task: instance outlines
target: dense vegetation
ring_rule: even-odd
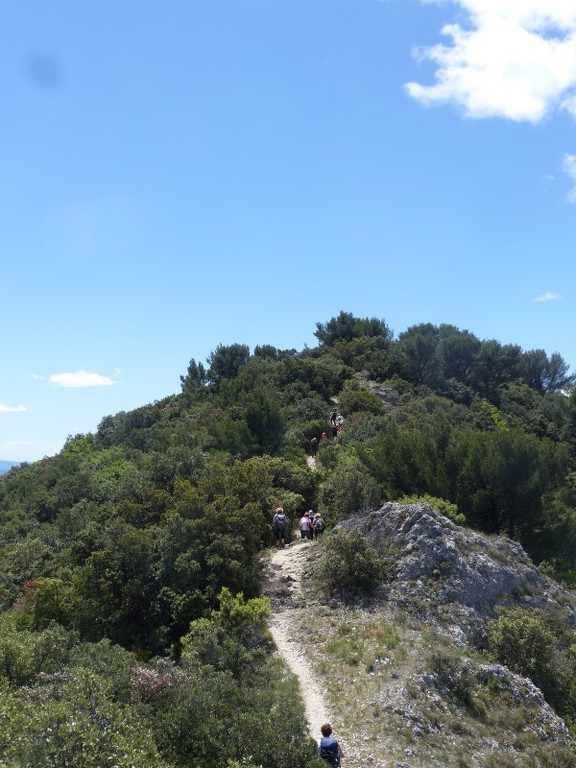
[[[479,338],[449,325],[418,324],[395,338],[384,321],[342,313],[316,328],[317,347],[301,351],[241,345],[218,346],[205,365],[192,359],[177,394],[141,408],[104,417],[95,433],[70,437],[60,455],[12,470],[0,479],[0,674],[3,765],[148,766],[215,766],[260,765],[297,768],[316,764],[301,710],[293,702],[293,682],[271,657],[262,600],[260,552],[269,545],[272,509],[280,503],[292,520],[313,506],[330,522],[395,498],[432,495],[469,526],[518,539],[537,562],[568,583],[576,573],[576,397],[573,378],[562,356]],[[334,397],[345,422],[338,440],[320,440],[315,473],[305,464],[311,438],[328,430],[328,414]]]

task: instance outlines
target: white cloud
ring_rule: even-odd
[[[562,165],[563,170],[570,178],[574,186],[572,188],[566,196],[571,203],[576,204],[576,155],[566,153],[563,158]]]
[[[77,388],[94,387],[111,386],[115,384],[115,381],[108,377],[82,369],[76,372],[72,372],[56,374],[50,376],[49,381],[56,386],[68,388]]]
[[[4,404],[0,404],[0,413],[14,413],[25,412],[29,409],[22,405],[14,406],[8,406]]]
[[[556,293],[552,292],[546,292],[535,299],[536,302],[552,301],[560,299],[560,295]]]
[[[466,26],[459,23],[447,24],[441,32],[450,39],[450,43],[417,49],[414,55],[423,60],[429,60],[437,64],[435,85],[426,85],[410,82],[405,87],[410,95],[424,104],[453,103],[460,107],[466,116],[475,118],[500,117],[537,123],[557,108],[568,110],[576,119],[576,0],[448,0],[467,16]]]
[[[25,441],[19,440],[20,441],[14,440],[10,441],[0,442],[0,455],[4,457],[5,456],[7,460],[11,461],[17,459],[13,459],[13,455],[25,448],[29,447],[30,443]]]

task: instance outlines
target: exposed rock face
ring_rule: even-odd
[[[458,765],[467,765],[471,768],[499,764],[496,755],[507,756],[502,765],[540,765],[538,756],[521,763],[514,738],[520,733],[537,744],[572,749],[571,737],[565,723],[545,700],[540,690],[529,680],[498,664],[482,664],[465,653],[465,646],[485,647],[487,641],[486,628],[497,607],[507,605],[544,609],[561,617],[569,626],[576,626],[576,599],[536,568],[520,545],[505,538],[486,536],[458,526],[425,503],[403,505],[388,503],[377,511],[347,519],[339,525],[345,529],[359,531],[371,541],[388,565],[385,588],[387,601],[392,611],[399,609],[423,622],[448,639],[453,647],[463,649],[458,663],[411,676],[407,682],[418,686],[419,694],[391,696],[391,684],[382,688],[379,699],[384,711],[400,718],[413,735],[415,748],[406,747],[406,756],[410,762],[400,761],[394,763],[395,768],[420,768],[424,765],[436,765],[428,754],[426,762],[420,759],[419,739],[434,739],[436,731],[452,740],[454,753],[460,749],[457,736],[444,734],[440,713],[451,711],[454,695],[466,688],[497,691],[499,699],[509,702],[509,712],[522,712],[522,722],[509,727],[501,725],[497,731],[478,732],[474,754]]]
[[[419,615],[423,620],[439,624],[458,642],[484,646],[486,619],[494,617],[495,606],[516,604],[528,608],[542,608],[561,615],[569,625],[576,626],[576,603],[575,598],[545,576],[534,566],[520,545],[503,537],[489,537],[458,526],[424,503],[405,505],[387,503],[379,510],[343,521],[341,527],[362,532],[389,563],[388,600]]]
[[[395,408],[399,403],[400,397],[397,391],[388,386],[378,382],[370,380],[370,373],[367,371],[363,371],[360,375],[360,380],[365,388],[374,394],[377,395],[388,408]]]
[[[531,681],[469,649],[470,645],[482,646],[486,641],[486,626],[498,605],[512,604],[547,609],[574,624],[576,615],[573,598],[537,570],[519,545],[502,538],[484,536],[455,525],[426,504],[401,505],[389,503],[379,510],[343,521],[340,527],[361,532],[374,544],[388,567],[382,593],[366,602],[327,600],[312,578],[326,550],[320,545],[299,542],[275,553],[269,566],[265,594],[270,598],[276,629],[281,630],[277,643],[300,679],[305,700],[315,672],[324,670],[315,678],[327,712],[342,731],[348,761],[358,768],[478,768],[554,766],[576,767],[570,730]],[[308,671],[302,662],[302,654],[319,664]]]

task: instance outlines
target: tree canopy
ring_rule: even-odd
[[[132,411],[103,416],[95,434],[71,436],[57,456],[13,469],[0,478],[0,677],[4,729],[0,755],[9,764],[47,765],[54,743],[62,744],[75,708],[80,710],[79,737],[94,743],[94,757],[80,759],[76,740],[65,744],[67,763],[86,767],[107,762],[168,767],[190,765],[190,753],[201,768],[249,760],[275,768],[311,768],[316,758],[290,678],[275,673],[265,626],[266,605],[261,600],[261,552],[271,544],[270,522],[274,509],[281,504],[292,524],[310,507],[320,511],[330,527],[346,514],[361,514],[389,500],[426,496],[435,498],[455,519],[477,529],[518,538],[535,560],[563,579],[576,578],[576,397],[574,379],[561,355],[478,338],[451,325],[417,324],[395,337],[384,321],[343,312],[316,327],[317,347],[299,351],[258,344],[252,356],[247,344],[218,345],[204,365],[193,358],[180,379],[180,392]],[[222,721],[249,723],[254,739],[216,747],[200,718],[219,734]],[[333,440],[328,415],[336,403],[344,422]],[[306,461],[312,437],[320,438],[313,472]],[[25,720],[30,726],[18,744],[13,736]],[[282,726],[268,715],[282,703]],[[272,756],[266,750],[275,738],[279,746]]]

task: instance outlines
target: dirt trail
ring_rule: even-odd
[[[292,629],[294,614],[305,610],[301,589],[301,581],[309,548],[315,545],[305,541],[298,541],[285,548],[274,551],[268,569],[265,593],[270,599],[272,611],[270,621],[270,629],[279,652],[299,680],[311,736],[318,738],[320,725],[330,720],[322,686],[316,676],[301,644],[295,637]]]

